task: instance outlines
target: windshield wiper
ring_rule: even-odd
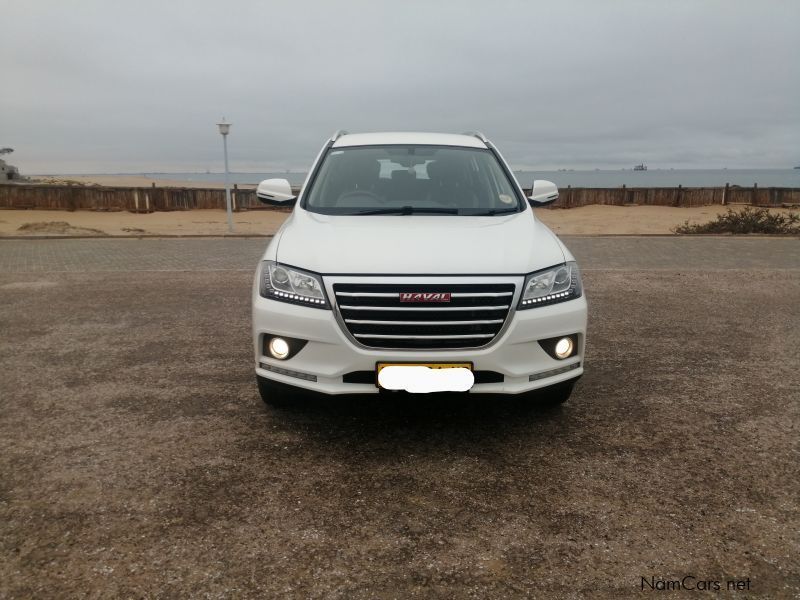
[[[400,207],[384,208],[357,212],[353,215],[370,215],[393,214],[407,215],[418,214],[459,214],[458,208],[416,207],[407,205]]]
[[[513,208],[493,209],[486,212],[478,213],[468,213],[468,216],[492,216],[500,214],[506,214],[511,213],[518,212],[518,206]]]

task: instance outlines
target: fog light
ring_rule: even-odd
[[[289,345],[286,340],[279,337],[275,337],[270,340],[268,347],[270,354],[275,358],[281,360],[286,359],[290,351]]]
[[[559,339],[555,346],[555,354],[559,359],[563,359],[567,358],[572,355],[574,347],[573,342],[571,338],[566,337]]]

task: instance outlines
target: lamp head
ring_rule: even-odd
[[[222,120],[220,123],[217,123],[220,133],[224,136],[228,135],[230,128],[231,124],[226,122],[224,116]]]

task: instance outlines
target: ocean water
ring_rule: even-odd
[[[762,187],[800,187],[800,169],[775,169],[753,170],[726,169],[714,170],[663,170],[649,169],[645,171],[629,170],[564,171],[514,172],[523,187],[529,187],[535,178],[551,180],[561,187],[615,188],[624,185],[628,187],[698,187],[722,187],[726,184],[748,187],[755,185]]]
[[[556,171],[516,171],[515,175],[523,187],[530,187],[534,179],[546,179],[554,182],[560,187],[616,188],[625,185],[629,187],[676,187],[680,184],[684,187],[719,187],[727,184],[748,187],[755,185],[762,187],[787,187],[800,188],[800,169],[762,169],[756,170],[734,169],[706,170],[680,169],[636,171],[627,170],[600,170],[582,171],[578,170]],[[280,177],[288,179],[292,185],[301,185],[306,177],[306,172],[266,173],[231,173],[231,183],[246,184],[255,184],[264,179]],[[224,182],[224,173],[172,173],[144,173],[152,179],[171,179],[204,182]]]

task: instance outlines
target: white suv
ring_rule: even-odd
[[[257,195],[264,203],[296,206],[268,246],[257,269],[252,296],[252,319],[256,374],[261,397],[269,404],[287,403],[302,393],[349,394],[450,391],[511,394],[542,390],[537,396],[551,402],[565,402],[583,371],[587,308],[578,267],[566,246],[535,217],[530,205],[543,206],[559,198],[555,183],[536,180],[528,200],[498,151],[482,134],[384,133],[348,134],[342,131],[326,142],[297,197],[285,179],[269,179],[258,185]]]

